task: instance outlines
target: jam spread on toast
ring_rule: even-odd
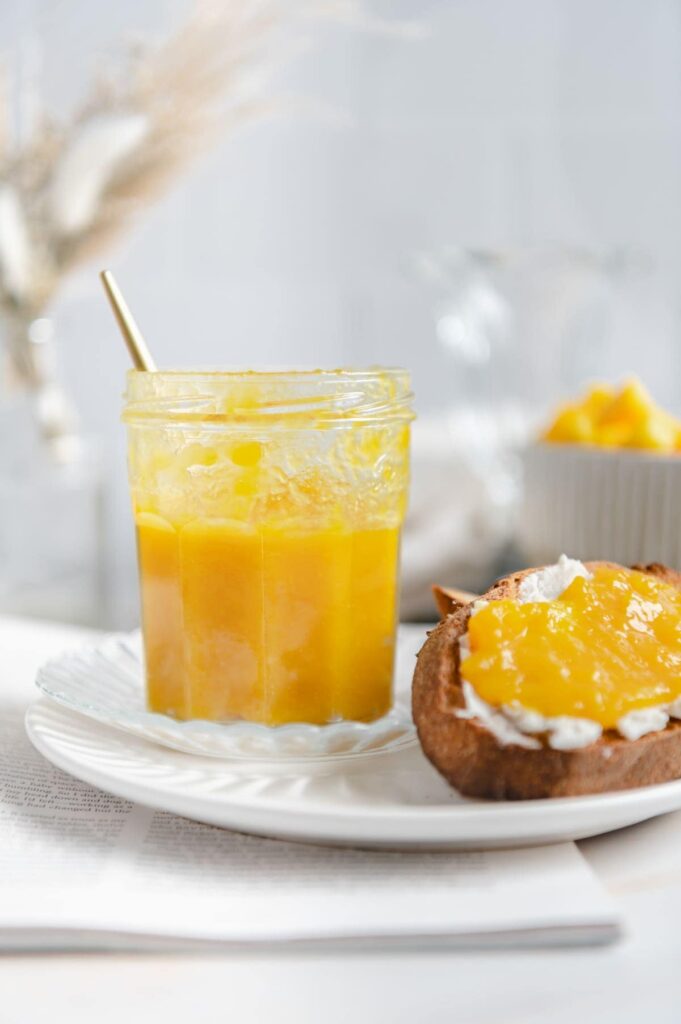
[[[672,702],[681,696],[681,593],[669,583],[637,571],[601,566],[588,578],[576,577],[556,600],[524,603],[509,599],[492,601],[471,617],[468,624],[469,655],[461,664],[461,675],[485,701],[496,707],[516,705],[548,717],[573,716],[598,722],[604,729],[615,728],[621,717],[632,711]]]

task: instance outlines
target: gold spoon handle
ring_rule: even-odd
[[[108,269],[99,273],[112,309],[134,365],[136,369],[151,372],[156,371],[156,364],[136,323],[120,291],[112,274]]]

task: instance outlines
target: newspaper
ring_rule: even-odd
[[[74,633],[0,619],[0,642],[5,655],[5,677],[0,699],[0,943],[1,949],[153,949],[322,943],[340,945],[378,944],[475,946],[607,942],[618,935],[617,916],[611,902],[573,843],[526,850],[475,852],[392,852],[320,847],[249,836],[214,828],[130,803],[86,785],[56,769],[31,747],[23,728],[24,710],[34,695],[32,680],[38,661],[74,640]]]

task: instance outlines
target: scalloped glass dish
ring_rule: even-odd
[[[290,760],[351,758],[395,751],[417,742],[410,709],[410,686],[415,654],[424,638],[423,627],[401,627],[397,645],[395,701],[388,715],[369,723],[341,721],[322,726],[298,723],[272,727],[240,720],[218,723],[200,720],[182,721],[146,710],[141,638],[139,632],[113,635],[99,643],[68,652],[46,663],[39,671],[36,684],[44,695],[69,710],[163,746],[196,755],[218,758],[253,760]]]

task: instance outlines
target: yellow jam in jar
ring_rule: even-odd
[[[410,409],[409,378],[405,371],[380,370],[280,373],[130,373],[125,417],[129,430],[129,467],[138,542],[148,701],[150,708],[182,719],[199,718],[217,721],[237,717],[273,725],[291,722],[325,723],[336,719],[371,720],[385,714],[391,705],[400,535],[407,494]]]
[[[556,601],[524,603],[506,599],[491,602],[471,617],[467,628],[471,654],[462,663],[461,674],[482,698],[493,706],[516,705],[549,717],[565,715],[591,719],[606,729],[615,728],[619,719],[630,711],[672,702],[681,695],[681,593],[669,583],[633,570],[599,567],[589,579],[577,577]]]

